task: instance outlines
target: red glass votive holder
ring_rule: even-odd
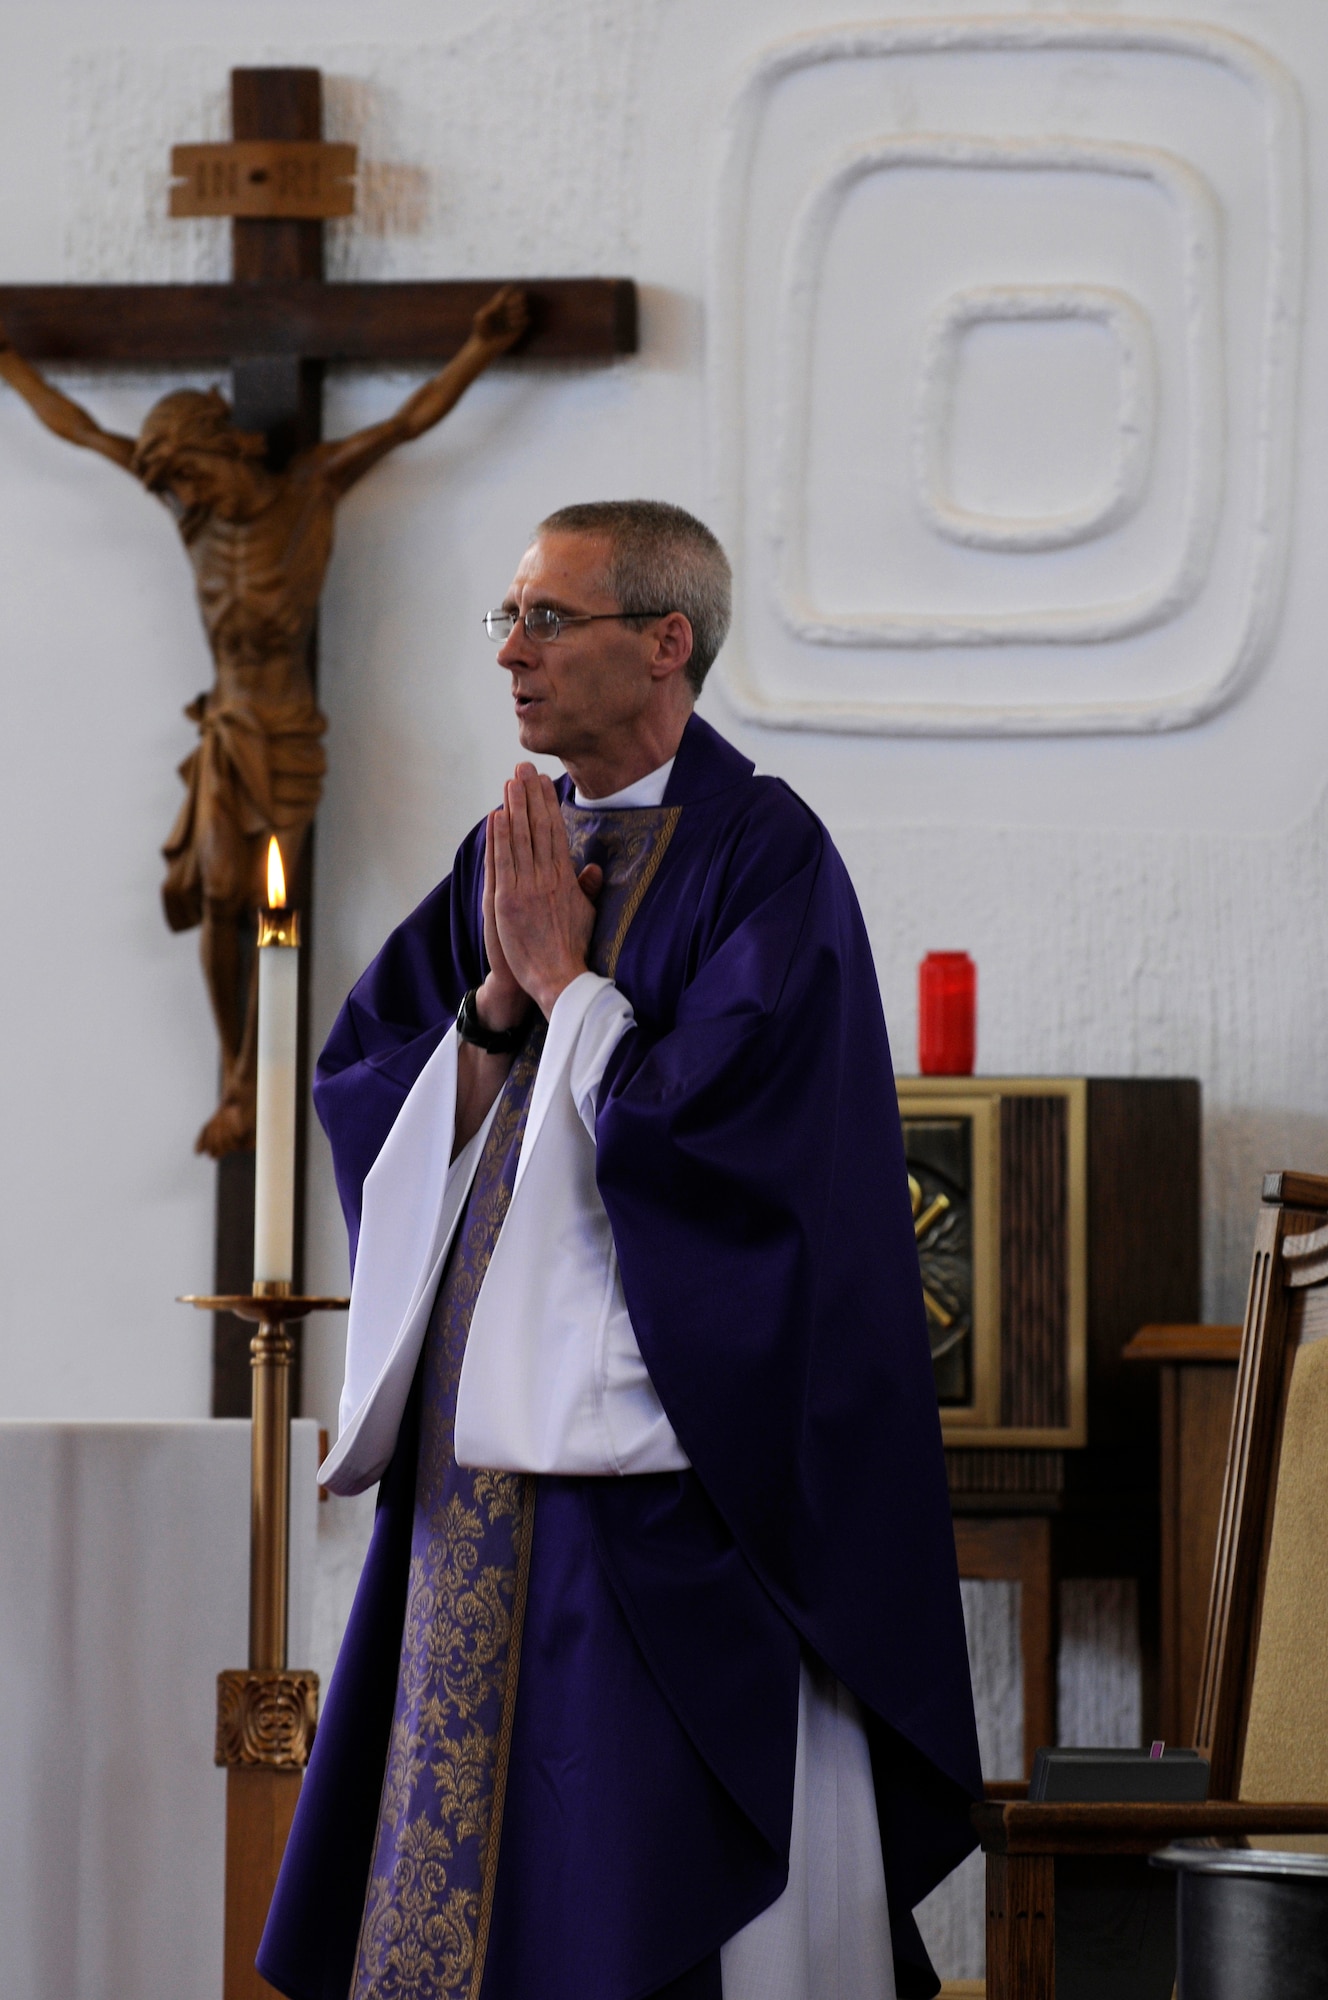
[[[967,1075],[973,1072],[975,1059],[977,967],[969,955],[963,952],[930,952],[919,965],[918,1047],[920,1072],[925,1075]]]

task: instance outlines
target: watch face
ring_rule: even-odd
[[[903,1131],[928,1330],[940,1404],[949,1407],[971,1405],[974,1395],[973,1125],[970,1117],[904,1118]]]

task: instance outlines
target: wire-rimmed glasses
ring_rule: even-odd
[[[496,645],[505,642],[520,624],[528,638],[538,643],[549,643],[556,640],[565,626],[605,619],[653,618],[667,616],[668,612],[656,610],[620,610],[610,613],[588,614],[570,614],[557,611],[551,607],[538,605],[522,614],[502,608],[491,610],[484,615],[483,623],[488,636]]]

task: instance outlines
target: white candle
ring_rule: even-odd
[[[269,846],[269,912],[259,916],[259,944],[254,1281],[290,1283],[293,1277],[299,957],[297,916],[285,911],[285,887],[279,848],[274,837]]]

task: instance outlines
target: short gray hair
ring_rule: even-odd
[[[731,617],[731,568],[720,542],[700,520],[678,506],[656,500],[619,500],[577,504],[558,509],[539,524],[536,534],[563,533],[606,537],[611,548],[603,585],[622,608],[627,621],[644,630],[647,611],[675,610],[686,616],[692,628],[693,650],[684,672],[695,696],[699,694],[707,673],[727,635]]]

